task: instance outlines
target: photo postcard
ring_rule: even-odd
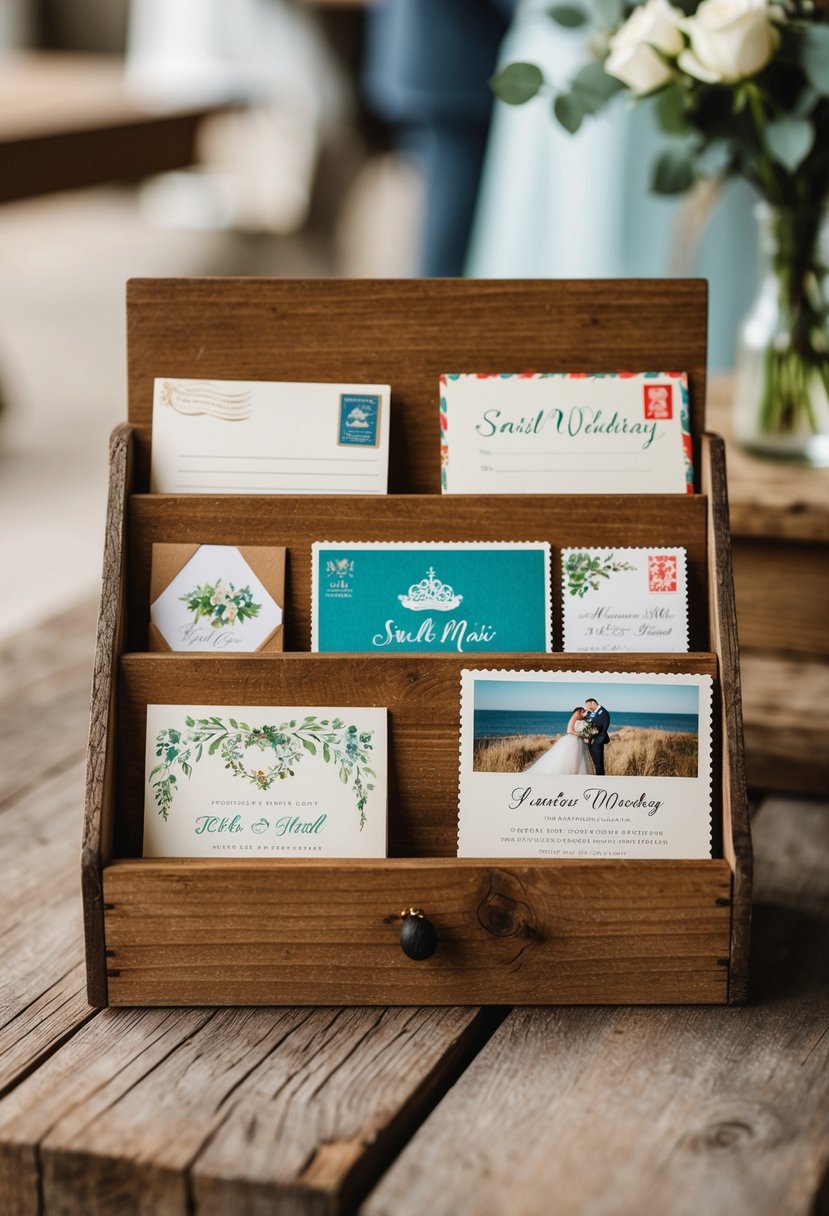
[[[463,670],[461,690],[461,738],[458,855],[467,857],[704,858],[711,857],[711,724],[712,680],[710,676],[552,671]]]

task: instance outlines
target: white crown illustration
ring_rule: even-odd
[[[403,606],[413,611],[450,611],[458,607],[464,596],[455,594],[451,585],[442,583],[436,576],[434,570],[431,566],[427,572],[426,578],[410,586],[406,595],[399,595],[398,598]]]

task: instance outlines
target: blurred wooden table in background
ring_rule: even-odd
[[[829,750],[825,745],[829,716],[829,468],[816,469],[750,456],[733,441],[730,412],[733,384],[731,377],[715,377],[709,387],[707,428],[726,437],[727,468],[743,690],[748,784],[755,787],[825,793],[829,787]]]
[[[155,108],[132,99],[125,84],[124,61],[116,56],[54,52],[29,52],[0,57],[0,202],[121,180],[133,180],[192,164],[196,157],[196,135],[201,121],[229,104],[217,102]]]

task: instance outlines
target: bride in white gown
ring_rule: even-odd
[[[568,724],[566,733],[524,771],[539,774],[552,774],[585,775],[594,773],[586,743],[582,740],[581,735],[584,730],[586,711],[581,705],[574,709]]]

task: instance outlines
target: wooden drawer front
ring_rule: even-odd
[[[115,862],[104,871],[105,926],[110,1003],[130,1005],[223,1004],[506,1004],[721,1003],[727,1001],[731,876],[726,861],[573,861],[512,864],[458,859],[339,862],[155,861],[135,859]],[[413,963],[399,947],[400,912],[411,905],[422,909],[438,929],[439,945],[432,959]]]

